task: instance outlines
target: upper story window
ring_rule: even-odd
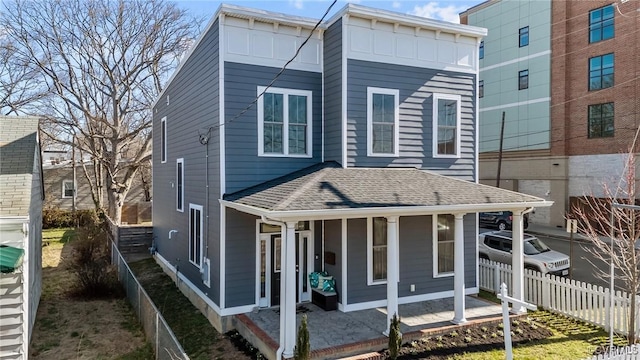
[[[528,89],[529,81],[529,76],[528,69],[526,70],[519,71],[518,78],[518,88],[519,90]]]
[[[75,189],[73,180],[63,180],[62,183],[62,198],[72,198],[74,195]]]
[[[614,136],[614,102],[599,104],[593,105],[589,105],[588,112],[588,137],[591,138],[610,137]]]
[[[589,42],[592,43],[613,38],[615,34],[614,23],[614,5],[608,5],[603,7],[590,11],[589,16]]]
[[[484,82],[483,80],[479,80],[478,90],[478,94],[479,98],[483,98],[484,96]]]
[[[161,130],[160,128],[161,136],[161,144],[160,148],[161,156],[161,162],[164,163],[167,161],[167,132],[166,121],[166,117],[161,118]]]
[[[395,89],[386,89],[371,87],[367,87],[367,156],[398,156],[398,141],[400,134],[399,129],[400,115],[398,103],[398,99],[400,96],[400,91]]]
[[[519,31],[519,47],[529,46],[529,26],[525,26],[527,27],[520,28]]]
[[[434,277],[448,276],[452,276],[454,271],[454,260],[455,220],[453,215],[449,214],[433,215],[433,261],[434,267],[433,271]]]
[[[312,152],[312,92],[305,90],[274,88],[269,88],[258,100],[258,156],[267,156],[311,157]],[[258,96],[264,92],[265,87],[258,87]]]
[[[593,57],[589,59],[589,90],[597,90],[612,87],[614,84],[614,53]]]
[[[434,136],[433,149],[433,157],[454,157],[456,158],[460,156],[460,139],[461,117],[461,95],[437,94],[433,93],[433,132]]]
[[[480,42],[479,51],[479,59],[483,59],[484,57],[484,41],[482,41]]]
[[[182,212],[184,211],[184,161],[183,157],[176,160],[176,210]]]

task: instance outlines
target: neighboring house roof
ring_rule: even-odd
[[[394,208],[398,215],[415,211],[426,212],[470,212],[494,210],[521,209],[538,206],[550,206],[552,202],[533,196],[453,178],[414,168],[342,168],[339,164],[332,162],[325,162],[232,194],[224,196],[223,202],[228,206],[244,211],[260,215],[279,216],[298,214],[328,216],[332,213],[360,212],[364,209],[372,210],[377,209],[388,214],[390,208]]]
[[[32,176],[34,169],[38,168],[37,162],[39,149],[38,136],[38,127],[39,119],[30,117],[0,117],[0,216],[28,216],[31,199]]]

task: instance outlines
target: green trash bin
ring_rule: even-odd
[[[14,247],[5,245],[0,245],[0,273],[11,273],[15,271],[15,269],[21,266],[23,261],[24,255],[24,249]]]

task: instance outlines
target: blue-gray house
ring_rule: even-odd
[[[314,30],[317,20],[228,5],[222,5],[154,105],[153,218],[158,261],[187,287],[191,298],[222,332],[232,327],[231,317],[262,307],[280,306],[280,349],[285,357],[291,357],[295,341],[295,304],[311,301],[313,291],[307,274],[322,270],[334,277],[339,312],[386,306],[389,317],[398,312],[398,304],[448,297],[455,297],[455,323],[465,322],[464,294],[478,293],[477,258],[477,211],[510,210],[514,213],[514,238],[522,237],[522,214],[534,207],[551,205],[543,199],[478,184],[477,104],[478,46],[487,30],[349,4]],[[515,244],[513,264],[523,261]],[[514,296],[521,297],[522,289],[516,280]],[[282,71],[287,60],[296,58]]]

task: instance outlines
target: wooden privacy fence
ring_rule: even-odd
[[[608,331],[611,323],[615,333],[626,336],[628,332],[628,325],[629,307],[631,303],[630,296],[626,292],[616,291],[613,297],[613,322],[610,318],[610,303],[612,299],[609,289],[582,282],[549,275],[543,275],[539,272],[526,269],[524,276],[524,300],[547,310],[603,327]],[[506,283],[511,296],[513,286],[511,265],[494,262],[484,259],[479,259],[479,288],[498,294],[502,282]],[[636,329],[640,329],[640,323],[638,319],[638,296],[636,302]]]

